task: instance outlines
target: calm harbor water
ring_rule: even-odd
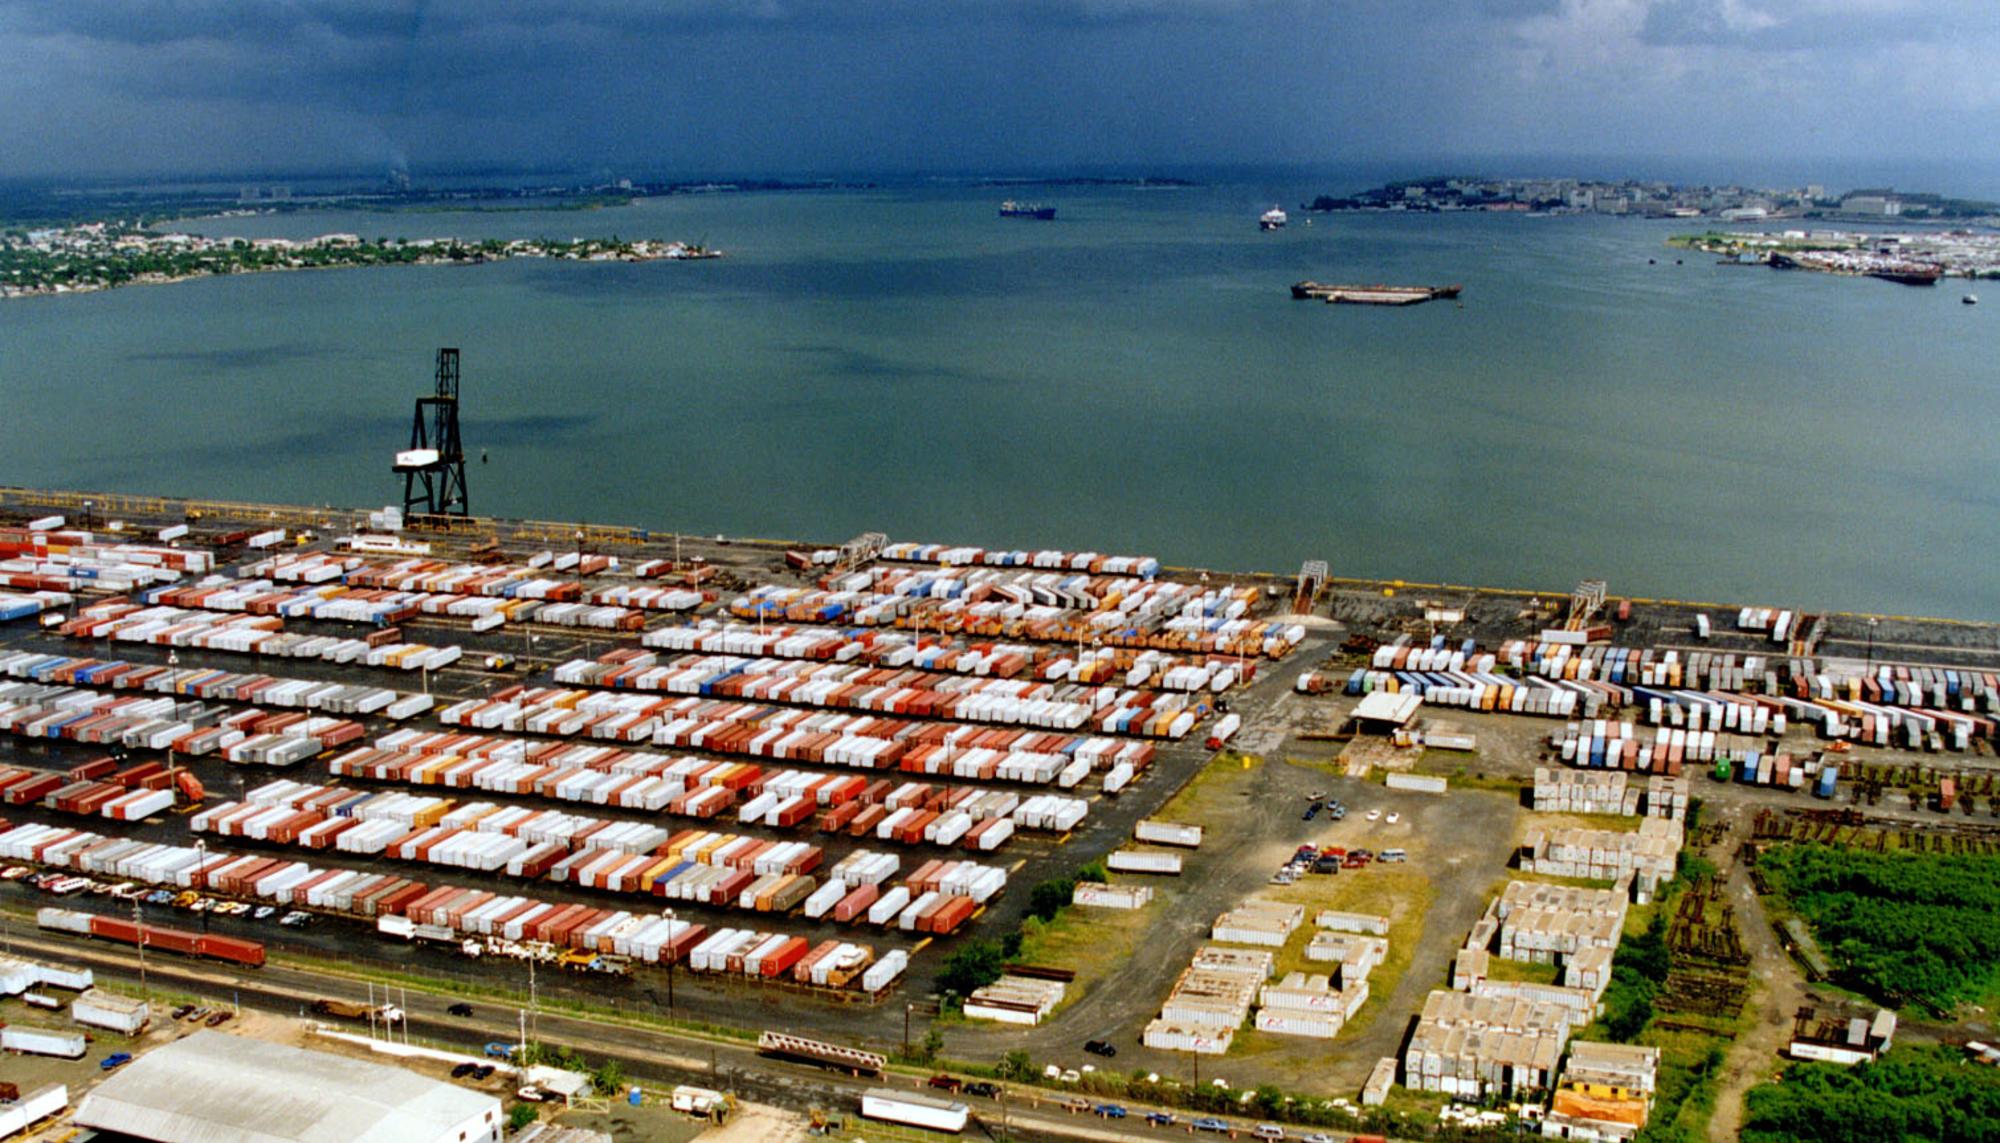
[[[461,346],[472,503],[481,513],[831,541],[873,528],[901,538],[1149,553],[1176,564],[1287,571],[1320,556],[1342,574],[1563,589],[1585,575],[1608,578],[1613,593],[1998,618],[1996,306],[1962,306],[1963,282],[1930,289],[1718,265],[1663,248],[1673,224],[1611,219],[1294,214],[1286,231],[1260,235],[1256,214],[1326,188],[1278,184],[1177,189],[1038,188],[1021,192],[1060,208],[1050,224],[996,218],[1005,191],[966,187],[681,197],[592,212],[270,216],[199,223],[206,233],[649,237],[705,240],[729,253],[718,262],[617,265],[531,262],[262,275],[0,303],[0,482],[368,506],[400,496],[387,464],[407,440],[411,400],[428,390],[435,346]],[[1393,310],[1291,301],[1286,287],[1301,279],[1464,285],[1463,301]]]

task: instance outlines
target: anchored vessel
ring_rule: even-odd
[[[1419,286],[1324,284],[1308,280],[1295,283],[1291,288],[1293,298],[1302,300],[1317,299],[1336,304],[1361,304],[1398,306],[1415,304],[1437,299],[1457,298],[1463,288],[1457,284],[1437,287]]]
[[[1268,231],[1283,228],[1288,223],[1288,217],[1285,211],[1278,206],[1274,206],[1259,217],[1259,225],[1261,230]]]
[[[1055,216],[1056,208],[1027,203],[1020,203],[1013,200],[1009,200],[1002,203],[999,209],[999,215],[1004,218],[1030,218],[1040,220],[1052,220]]]

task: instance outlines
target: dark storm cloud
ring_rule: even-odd
[[[1990,0],[1080,0],[429,0],[123,0],[0,0],[0,170],[11,174],[564,163],[645,173],[1050,169],[1084,166],[1291,162],[1464,152],[1661,150],[1699,144],[1729,154],[1762,151],[1772,138],[1810,131],[1818,146],[1859,154],[1886,144],[1990,151],[2000,92]],[[1797,68],[1780,76],[1735,57],[1791,52]]]

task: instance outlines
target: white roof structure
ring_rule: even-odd
[[[98,1085],[78,1104],[76,1124],[162,1143],[461,1143],[498,1143],[503,1129],[499,1099],[393,1067],[211,1031],[204,1031],[146,1053]]]
[[[1415,714],[1421,702],[1421,697],[1412,692],[1391,693],[1379,690],[1368,693],[1357,706],[1352,714],[1355,719],[1366,722],[1383,722],[1401,726],[1407,724]]]

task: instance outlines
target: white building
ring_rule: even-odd
[[[500,1143],[505,1124],[499,1099],[393,1067],[211,1031],[205,1031],[145,1053],[86,1094],[75,1114],[76,1125],[160,1143]]]

